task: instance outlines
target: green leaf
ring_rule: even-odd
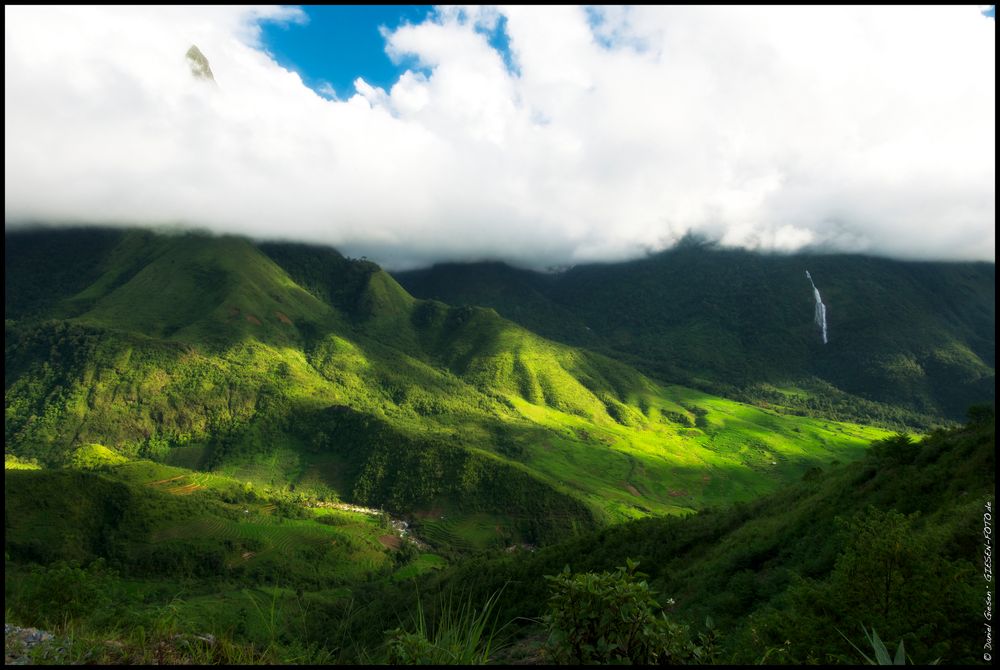
[[[893,663],[887,649],[878,636],[873,626],[869,639],[874,649],[878,665],[892,665]]]
[[[900,641],[893,664],[898,665],[906,665],[906,657],[904,649],[904,643],[902,639]]]

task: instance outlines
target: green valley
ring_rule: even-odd
[[[946,415],[912,412],[906,392],[892,403],[857,400],[817,381],[807,388],[760,377],[772,394],[755,397],[710,366],[700,368],[715,384],[683,384],[637,352],[564,337],[544,338],[491,309],[414,298],[375,263],[347,258],[329,248],[190,233],[38,229],[7,233],[5,293],[5,500],[8,618],[67,631],[74,620],[84,638],[115,627],[137,654],[136,628],[219,635],[225,646],[169,653],[212,662],[341,661],[383,660],[384,636],[393,617],[416,616],[399,588],[485,600],[506,588],[517,598],[495,601],[505,617],[541,616],[541,573],[591,554],[587,568],[611,569],[631,557],[650,563],[634,533],[706,533],[702,543],[721,541],[702,519],[721,510],[764,527],[775,510],[798,506],[782,499],[810,490],[819,472],[856,472],[844,464],[871,461],[869,445],[892,439],[900,426],[950,425]],[[712,614],[732,628],[731,603],[693,596],[684,617]],[[677,558],[700,579],[731,569]],[[492,562],[517,565],[507,588]],[[876,423],[836,420],[843,416],[862,417],[874,406]],[[829,570],[835,549],[831,544],[814,570]],[[693,343],[697,337],[667,332],[664,341]],[[135,627],[115,618],[122,607],[130,608]],[[771,532],[792,542],[796,531],[774,527]],[[89,614],[81,603],[95,597],[100,605]],[[483,579],[461,577],[485,564]],[[516,634],[530,641],[537,631],[529,627]],[[653,572],[675,594],[680,587]],[[614,547],[606,557],[593,543]],[[832,404],[802,404],[819,396]]]
[[[681,387],[658,384],[613,359],[543,339],[483,308],[451,308],[441,303],[415,300],[374,264],[346,260],[332,250],[265,244],[266,255],[245,239],[184,235],[163,237],[137,231],[125,233],[100,261],[92,284],[55,302],[48,314],[7,320],[6,438],[11,454],[61,466],[79,444],[99,443],[125,458],[152,458],[226,473],[262,485],[297,487],[402,512],[439,507],[461,513],[505,511],[513,533],[534,542],[559,536],[557,528],[539,529],[534,504],[553,506],[586,527],[654,513],[681,513],[770,491],[816,464],[857,458],[866,443],[888,433],[876,429],[759,409]],[[36,243],[27,233],[25,242],[8,235],[8,274],[22,281],[30,255],[17,247]],[[493,478],[522,482],[516,490],[482,485]]]

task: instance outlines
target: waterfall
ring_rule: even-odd
[[[823,343],[827,344],[827,333],[826,308],[822,301],[820,293],[816,287],[808,270],[805,273],[811,284],[813,289],[815,301],[815,312],[814,321],[821,330]]]

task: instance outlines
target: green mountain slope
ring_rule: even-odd
[[[424,517],[478,518],[469,533],[497,544],[516,539],[547,541],[607,522],[658,513],[682,513],[776,489],[818,463],[855,458],[884,431],[755,408],[682,387],[658,384],[626,365],[599,354],[544,339],[488,309],[417,300],[373,263],[348,260],[333,250],[200,235],[160,235],[139,231],[87,233],[72,230],[7,233],[5,349],[5,435],[8,453],[51,466],[68,465],[81,445],[98,443],[127,458],[147,458],[213,471],[271,488],[297,487]],[[30,287],[47,292],[44,309],[18,296]],[[75,271],[47,274],[46,269],[64,265]]]
[[[485,305],[547,338],[591,348],[631,364],[655,378],[681,382],[750,401],[789,406],[826,415],[925,425],[930,416],[961,418],[969,404],[992,400],[995,374],[995,265],[984,263],[917,263],[848,255],[766,255],[734,250],[720,250],[688,240],[673,250],[627,263],[578,266],[557,274],[541,274],[492,263],[438,265],[432,269],[397,274],[397,279],[415,296],[457,304]],[[805,271],[810,270],[827,306],[830,342],[825,346],[813,321],[814,299]]]
[[[377,539],[387,533],[375,517],[328,508],[305,508],[257,495],[233,479],[137,460],[126,464],[92,464],[84,470],[9,471],[5,478],[6,552],[15,563],[51,564],[58,561],[89,562],[98,558],[110,561],[129,573],[162,579],[173,577],[220,577],[254,584],[262,575],[283,573],[314,589],[365,578],[367,574],[391,566],[391,558]]]
[[[700,629],[709,615],[722,635],[717,662],[802,664],[859,663],[862,659],[838,630],[871,655],[860,629],[874,627],[893,652],[901,639],[913,663],[974,664],[982,662],[984,593],[983,539],[984,513],[991,516],[995,490],[995,424],[992,412],[965,428],[938,432],[916,444],[897,436],[875,445],[860,462],[812,470],[802,480],[759,500],[682,518],[656,518],[629,522],[538,551],[470,560],[424,579],[416,587],[431,620],[442,593],[460,593],[478,603],[503,588],[499,621],[515,621],[528,646],[539,643],[531,625],[547,611],[549,594],[544,578],[569,566],[574,573],[608,571],[637,559],[672,618]],[[402,602],[414,604],[414,590],[378,584],[365,597],[384,604],[353,623],[361,641],[372,622]]]

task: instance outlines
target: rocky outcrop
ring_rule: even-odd
[[[196,45],[192,45],[188,50],[186,54],[186,58],[191,69],[192,74],[195,78],[208,80],[214,82],[214,76],[210,67],[208,60]]]
[[[34,664],[39,661],[50,660],[45,652],[51,647],[54,637],[51,633],[34,628],[25,628],[5,623],[5,665],[21,665]],[[37,647],[42,649],[39,651],[35,651]]]

